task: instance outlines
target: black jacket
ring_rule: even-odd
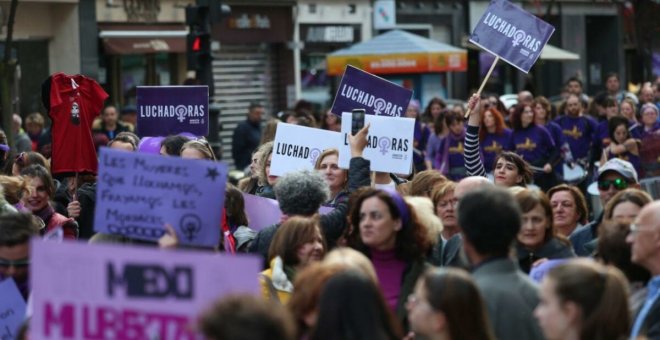
[[[339,203],[336,208],[327,214],[320,216],[320,223],[329,249],[333,248],[339,238],[342,234],[348,223],[347,219],[348,211],[348,202],[344,201]],[[352,192],[361,187],[370,185],[370,162],[362,157],[350,159],[348,182],[348,191]],[[271,242],[280,224],[275,224],[263,229],[258,233],[248,249],[249,253],[256,253],[261,254],[264,259],[264,268],[268,268],[268,253]]]
[[[568,242],[563,242],[559,239],[553,238],[544,244],[536,251],[530,251],[522,246],[520,243],[516,243],[517,256],[520,268],[524,273],[529,273],[533,264],[538,260],[543,258],[552,259],[561,259],[574,257],[576,256],[571,246]]]

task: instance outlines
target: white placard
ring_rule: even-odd
[[[371,171],[387,172],[399,174],[409,174],[411,170],[414,133],[414,119],[407,118],[367,115],[365,117],[365,124],[370,123],[371,125],[369,131],[368,144],[363,153],[363,157],[371,161]],[[351,133],[352,121],[352,115],[349,111],[342,114],[342,127],[341,131],[342,139],[342,143],[339,154],[339,166],[344,169],[348,169],[350,160],[350,147],[348,143],[348,133]]]
[[[337,132],[300,126],[291,124],[280,123],[277,127],[272,156],[270,173],[278,177],[290,172],[307,169],[313,169],[317,158],[323,151],[329,148],[335,148],[339,149],[341,142],[341,134]]]

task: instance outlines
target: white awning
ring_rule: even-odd
[[[549,44],[546,44],[545,48],[543,49],[539,59],[546,60],[553,60],[557,61],[566,60],[579,60],[580,58],[579,54],[568,51]]]

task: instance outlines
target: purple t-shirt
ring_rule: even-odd
[[[514,130],[512,136],[512,140],[516,153],[533,166],[542,166],[549,161],[552,151],[555,146],[551,136],[545,128],[533,124],[524,129],[518,130]]]
[[[508,151],[512,150],[511,139],[512,131],[506,127],[501,134],[487,133],[484,138],[480,143],[480,146],[483,157],[483,164],[486,172],[492,172],[494,168],[494,165],[497,155],[503,151]]]
[[[393,249],[389,251],[379,251],[371,248],[371,259],[384,296],[388,305],[394,313],[396,312],[397,304],[400,296],[403,279],[403,274],[406,266],[405,262],[396,258],[395,250]]]
[[[596,122],[593,118],[585,116],[573,117],[566,115],[557,118],[555,121],[561,128],[567,143],[569,144],[574,159],[578,160],[587,158],[592,147],[596,131]]]

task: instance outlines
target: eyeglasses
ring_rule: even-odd
[[[20,268],[24,268],[30,265],[30,261],[29,258],[24,258],[26,259],[14,260],[0,259],[0,269],[5,270],[6,270],[10,267]]]
[[[629,184],[626,180],[619,178],[612,180],[599,180],[598,182],[598,186],[599,190],[605,191],[610,189],[612,185],[613,186],[618,190],[623,190],[627,188]]]
[[[438,202],[438,206],[445,208],[451,205],[452,207],[456,207],[458,203],[459,200],[455,198],[453,199],[444,201],[440,201]]]

